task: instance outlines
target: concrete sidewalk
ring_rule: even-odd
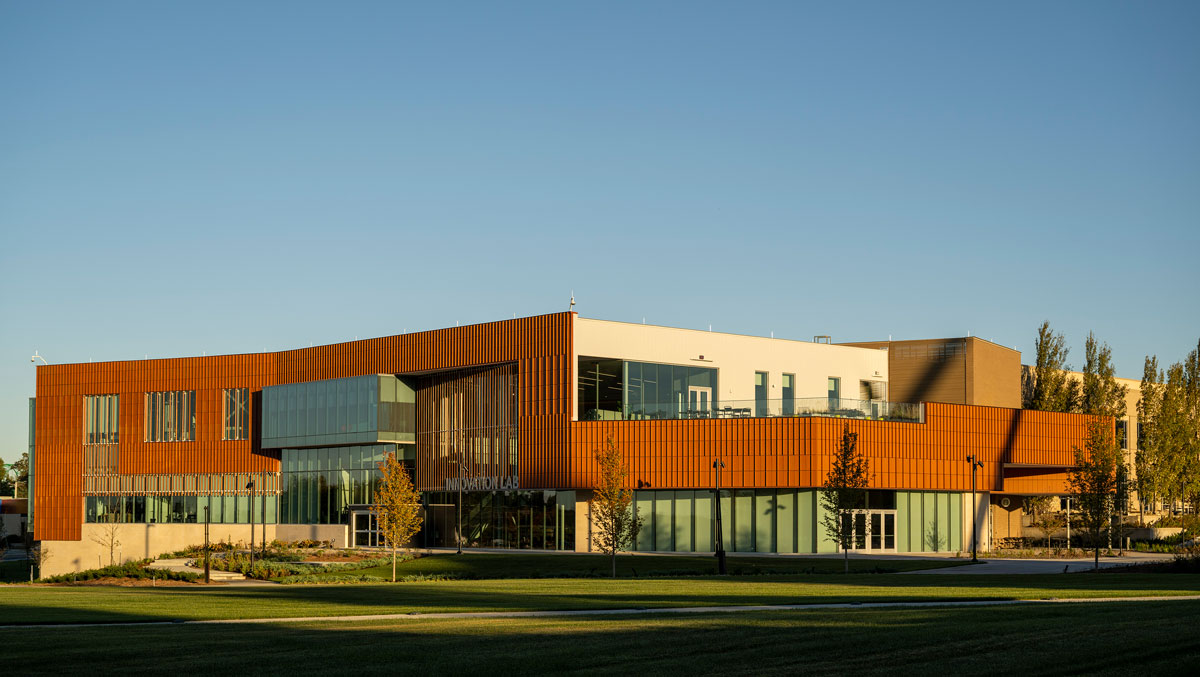
[[[975,565],[913,571],[907,573],[927,575],[948,574],[1043,574],[1068,573],[1093,570],[1095,566],[1093,559],[994,559],[980,558],[980,563]],[[1100,568],[1111,568],[1151,562],[1171,561],[1173,555],[1154,553],[1136,553],[1128,552],[1120,557],[1101,557],[1099,562]]]

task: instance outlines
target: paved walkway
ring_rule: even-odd
[[[626,615],[728,613],[856,609],[932,608],[1003,606],[1031,604],[1094,603],[1122,603],[1192,601],[1200,600],[1200,595],[1170,596],[1005,600],[902,602],[827,603],[782,605],[726,606],[604,609],[586,610],[506,611],[486,612],[450,612],[389,614],[206,620],[58,624],[14,625],[0,626],[6,630],[19,629],[79,628],[105,626],[202,625],[296,623],[303,622],[356,622],[390,620],[579,617]]]
[[[203,578],[204,571],[202,567],[194,567],[187,564],[195,558],[173,558],[171,559],[162,559],[149,563],[148,568],[196,574]],[[221,571],[210,569],[210,581],[222,583],[262,584],[271,585],[276,584],[268,581],[249,580],[243,574],[235,572]]]
[[[928,575],[951,574],[1043,574],[1066,573],[1094,570],[1095,565],[1093,559],[981,559],[980,564],[913,571],[907,573]],[[1099,562],[1100,568],[1111,568],[1151,562],[1171,561],[1174,556],[1168,554],[1127,552],[1123,557],[1101,557]]]

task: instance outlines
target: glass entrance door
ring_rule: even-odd
[[[687,415],[691,418],[706,418],[710,416],[711,408],[711,395],[712,391],[711,387],[693,386],[689,386],[688,393],[688,410]]]
[[[895,531],[896,527],[896,510],[871,510],[855,514],[853,522],[854,527],[853,536],[851,540],[853,549],[867,551],[895,551],[896,547]]]
[[[376,517],[368,511],[353,511],[351,515],[351,526],[353,547],[379,547],[381,543]]]

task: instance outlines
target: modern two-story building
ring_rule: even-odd
[[[1020,353],[975,338],[845,345],[766,338],[595,320],[563,313],[272,353],[39,366],[34,401],[33,533],[50,553],[46,574],[92,568],[108,557],[104,539],[118,538],[120,559],[151,556],[200,542],[206,519],[213,538],[236,541],[314,538],[349,547],[379,544],[370,511],[381,457],[392,452],[409,463],[425,502],[426,523],[417,545],[453,545],[458,538],[457,505],[462,501],[462,537],[466,546],[588,551],[591,543],[589,493],[597,478],[593,451],[611,441],[625,458],[643,522],[638,550],[709,552],[714,549],[713,517],[718,499],[726,522],[725,547],[731,551],[812,553],[836,550],[821,531],[817,493],[844,428],[851,429],[870,462],[872,483],[854,547],[865,551],[908,552],[967,550],[975,535],[986,548],[993,507],[1009,496],[1065,491],[1065,471],[1084,435],[1085,417],[1019,410]],[[969,454],[983,461],[972,503]]]

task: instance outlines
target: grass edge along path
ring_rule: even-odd
[[[246,625],[234,629],[221,625],[118,627],[99,625],[53,634],[53,650],[19,631],[6,649],[5,667],[14,674],[65,674],[86,666],[106,672],[151,670],[163,674],[222,674],[257,670],[287,674],[320,671],[327,674],[629,674],[792,675],[802,673],[864,675],[924,674],[1033,675],[1060,674],[1187,674],[1200,658],[1200,601],[1122,605],[1118,603],[1002,605],[975,607],[870,609],[606,616],[595,618],[468,618],[370,621],[334,624],[324,622]]]
[[[919,602],[1069,598],[1171,596],[1200,594],[1200,574],[1129,574],[1119,577],[1088,574],[1052,575],[929,575],[881,575],[658,579],[515,579],[417,582],[379,585],[137,588],[8,586],[0,589],[0,617],[9,621],[6,625],[49,623],[92,623],[382,615],[386,614],[607,609],[887,602]]]

